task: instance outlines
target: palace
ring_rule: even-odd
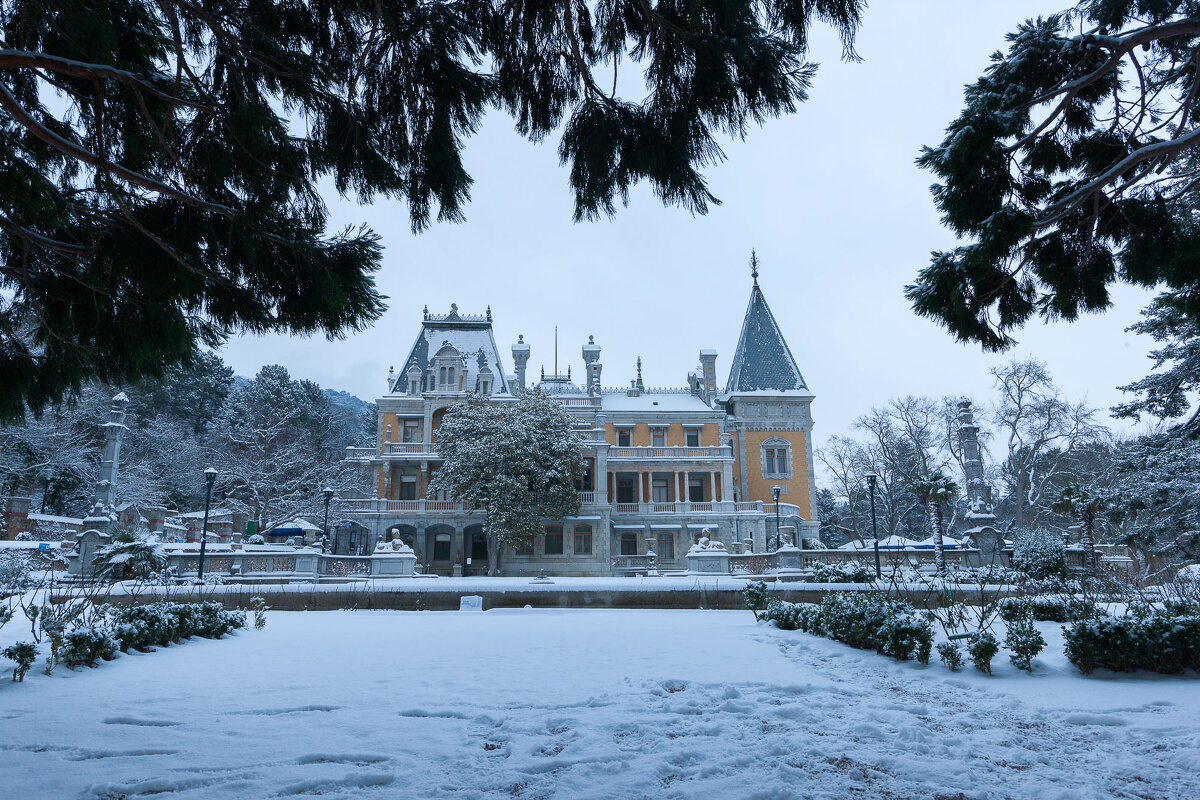
[[[578,516],[549,521],[528,548],[504,548],[500,562],[502,575],[610,575],[644,571],[652,560],[659,570],[685,569],[684,554],[701,535],[724,543],[732,550],[764,552],[774,540],[776,525],[795,527],[801,537],[816,538],[811,405],[813,398],[759,285],[756,267],[749,303],[724,390],[717,388],[717,351],[700,350],[698,367],[689,373],[685,389],[645,389],[640,362],[629,388],[602,388],[601,347],[590,338],[582,348],[582,384],[567,374],[527,376],[530,348],[521,335],[511,349],[514,371],[506,374],[494,335],[491,311],[482,316],[460,314],[455,305],[447,315],[424,314],[421,329],[399,372],[388,372],[388,393],[378,399],[378,446],[348,449],[347,459],[373,472],[377,498],[341,503],[347,522],[339,526],[335,546],[338,553],[371,552],[377,541],[400,538],[415,550],[421,570],[439,574],[481,574],[486,569],[487,549],[481,515],[448,498],[428,498],[426,489],[439,464],[435,432],[446,410],[470,394],[487,396],[496,403],[512,402],[525,389],[535,387],[560,401],[573,416],[584,443],[586,471],[578,486],[581,504]]]

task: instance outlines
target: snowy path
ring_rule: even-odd
[[[250,631],[221,642],[195,641],[155,653],[125,656],[94,671],[29,676],[25,685],[0,684],[0,791],[5,798],[208,798],[298,796],[385,798],[502,797],[685,798],[1192,798],[1200,796],[1200,678],[1085,679],[1069,672],[1055,626],[1043,626],[1051,645],[1032,677],[998,662],[995,678],[898,663],[807,635],[756,626],[748,612],[684,611],[510,611],[471,614],[380,612],[274,613],[265,631]]]

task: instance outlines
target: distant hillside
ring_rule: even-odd
[[[345,391],[335,390],[327,388],[323,390],[324,395],[333,403],[349,410],[358,415],[371,409],[372,404],[365,401]]]

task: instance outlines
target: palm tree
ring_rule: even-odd
[[[114,535],[113,542],[100,550],[92,561],[98,575],[112,580],[135,579],[143,579],[167,567],[167,556],[161,544],[145,535],[125,530],[119,530]]]
[[[954,481],[939,470],[927,474],[915,476],[908,481],[909,488],[927,508],[934,543],[936,568],[939,575],[944,575],[946,571],[944,548],[944,526],[941,503],[952,501],[959,491],[959,487]]]
[[[1095,521],[1103,506],[1103,500],[1077,484],[1071,484],[1064,488],[1053,507],[1055,512],[1076,516],[1081,524],[1081,543],[1084,549],[1084,566],[1090,572],[1095,572],[1096,556],[1094,532]]]

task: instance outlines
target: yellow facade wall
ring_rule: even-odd
[[[785,486],[787,490],[781,497],[781,502],[796,505],[801,509],[801,515],[807,520],[813,520],[812,493],[809,481],[808,449],[805,433],[801,431],[744,431],[746,463],[746,485],[743,489],[745,501],[773,502],[770,488],[775,485]],[[791,444],[792,471],[793,477],[789,480],[763,477],[762,467],[761,446],[764,441],[774,437],[785,439]],[[741,466],[739,462],[735,466],[736,474],[740,474]]]
[[[666,446],[686,447],[686,429],[701,427],[701,446],[720,446],[720,423],[710,423],[698,424],[672,422],[668,425],[641,423],[620,425],[621,428],[633,428],[632,446],[652,446],[651,428],[667,427]],[[616,425],[607,422],[604,426],[606,441],[616,447]]]

